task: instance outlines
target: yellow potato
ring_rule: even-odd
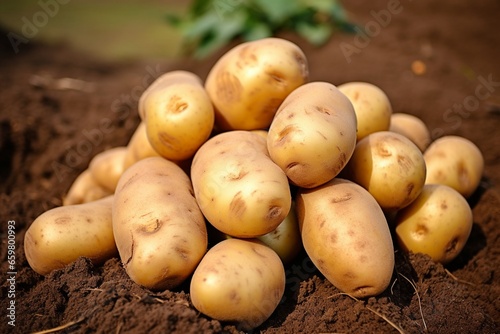
[[[327,182],[335,177],[345,166],[353,153],[356,143],[356,117],[351,102],[333,85],[326,82],[311,82],[296,89],[288,96],[280,107],[268,131],[267,146],[272,160],[284,170],[291,183],[301,187],[312,188]]]
[[[146,125],[146,133],[152,147],[164,158],[175,161],[185,160],[191,158],[202,144],[209,138],[214,126],[214,111],[212,103],[199,78],[190,72],[176,71],[163,76],[173,76],[174,80],[159,78],[160,84],[153,83],[153,88],[147,90],[140,102],[143,118]]]
[[[89,169],[96,182],[109,191],[114,192],[119,179],[124,170],[124,160],[126,155],[127,149],[126,147],[115,147],[102,152],[93,157],[89,164]]]
[[[42,275],[47,275],[53,270],[62,268],[81,257],[89,257],[94,264],[99,264],[117,255],[117,250],[114,239],[112,225],[112,208],[113,196],[109,196],[102,199],[87,203],[57,207],[43,213],[35,219],[26,232],[24,240],[24,249],[27,260],[32,269]]]
[[[251,239],[246,240],[238,239],[227,239],[217,244],[209,250],[198,266],[193,275],[190,286],[190,298],[195,308],[202,313],[218,320],[236,322],[241,330],[250,330],[260,325],[271,316],[283,296],[285,287],[285,273],[283,265],[279,257],[271,248]]]
[[[290,263],[298,254],[302,248],[302,243],[300,235],[300,232],[296,215],[296,210],[292,204],[292,208],[287,216],[281,224],[274,230],[264,235],[256,238],[275,251],[280,257],[284,264]]]
[[[473,220],[471,208],[463,196],[451,187],[435,184],[427,184],[417,199],[407,207],[399,211],[395,220],[396,225],[395,229],[398,243],[405,252],[423,253],[428,255],[435,261],[445,264],[451,261],[461,252],[469,237],[472,228]]]
[[[127,145],[127,151],[124,158],[124,170],[131,166],[134,163],[145,158],[149,157],[160,156],[158,152],[152,147],[147,136],[145,123],[141,122],[136,129],[129,142]]]
[[[358,141],[365,137],[369,134],[380,131],[385,131],[389,129],[392,111],[392,107],[389,99],[385,92],[377,86],[373,84],[365,82],[349,82],[338,86],[339,90],[346,95],[353,104],[357,119],[357,139]]]
[[[416,116],[410,114],[400,113],[394,113],[391,117],[391,122],[390,126],[389,131],[395,132],[405,136],[418,146],[423,153],[431,142],[431,135],[425,123],[421,119]]]
[[[85,203],[94,201],[112,195],[113,192],[105,188],[96,181],[89,169],[86,169],[74,180],[62,202],[63,205],[72,205]]]
[[[113,229],[118,250],[125,269],[132,280],[141,285],[151,289],[171,289],[183,282],[194,270],[207,250],[207,232],[204,218],[196,203],[189,178],[176,164],[160,157],[151,157],[139,161],[125,171],[119,181],[115,194],[113,205]]]
[[[355,151],[345,170],[345,177],[359,184],[369,191],[385,211],[396,211],[410,204],[419,194],[424,184],[426,173],[425,161],[419,148],[407,138],[402,135],[388,131],[382,131],[368,135],[357,143]]]
[[[264,129],[269,126],[280,104],[290,92],[306,82],[308,78],[308,69],[307,60],[301,49],[292,42],[277,38],[265,38],[259,40],[243,43],[230,50],[217,61],[210,71],[205,82],[205,87],[215,107],[216,125],[222,130],[245,130]]]
[[[291,195],[288,181],[285,174],[269,157],[266,147],[266,141],[261,135],[248,131],[238,130],[222,133],[213,137],[200,148],[194,157],[191,168],[191,177],[196,198],[200,208],[207,219],[214,227],[230,236],[248,238],[263,235],[272,231],[281,223],[290,211],[291,203]]]
[[[304,247],[311,260],[325,277],[337,288],[355,297],[365,297],[378,295],[388,287],[391,279],[395,262],[393,244],[389,228],[383,212],[373,197],[362,187],[352,182],[342,179],[337,178],[317,188],[299,190],[296,200],[298,218]]]
[[[424,153],[424,157],[427,167],[427,176],[425,182],[427,184],[443,184],[452,187],[465,197],[469,197],[479,186],[484,169],[484,159],[480,150],[474,143],[465,138],[457,136],[444,136],[434,141]]]

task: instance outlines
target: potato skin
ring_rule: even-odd
[[[245,130],[264,129],[269,126],[280,104],[290,92],[307,81],[309,73],[306,57],[300,48],[292,42],[278,38],[265,38],[259,40],[243,43],[230,50],[217,61],[209,72],[205,83],[205,87],[215,107],[216,125],[221,131],[234,130]]]
[[[408,205],[418,196],[424,185],[426,174],[426,165],[422,154],[419,148],[407,138],[402,135],[388,131],[380,131],[369,135],[358,142],[355,150],[343,174],[344,177],[357,183],[369,191],[383,209],[387,211],[396,211]]]
[[[90,202],[104,198],[113,194],[113,192],[105,188],[96,181],[89,169],[86,169],[74,180],[67,193],[63,198],[62,203],[64,206],[68,205],[72,205],[85,203]]]
[[[283,169],[292,184],[306,188],[312,188],[327,182],[335,177],[345,166],[353,153],[356,143],[356,116],[351,103],[334,85],[326,82],[312,82],[301,86],[295,90],[288,96],[280,107],[268,131],[267,146],[271,157],[275,163]]]
[[[427,184],[442,184],[450,186],[456,190],[466,198],[470,197],[480,184],[484,169],[484,159],[480,150],[473,142],[465,138],[458,136],[444,136],[434,141],[424,153],[424,157],[427,167],[427,176],[425,182]]]
[[[385,92],[376,85],[366,82],[348,82],[338,86],[338,89],[347,96],[352,103],[357,117],[357,139],[358,141],[372,133],[380,131],[385,131],[389,130],[392,111],[392,107],[389,99]]]
[[[408,206],[398,212],[395,221],[395,230],[398,244],[405,252],[423,253],[429,255],[434,261],[446,264],[455,258],[461,251],[465,245],[470,235],[473,223],[473,217],[471,209],[464,197],[456,190],[445,185],[435,184],[426,184],[417,199]]]
[[[211,138],[199,149],[194,158],[191,168],[191,178],[196,199],[200,208],[207,219],[213,226],[222,232],[235,237],[250,238],[266,234],[272,231],[282,222],[289,212],[291,207],[291,196],[289,184],[285,174],[270,158],[267,152],[265,138],[259,134],[248,131],[239,130],[222,133]]]
[[[109,149],[99,153],[93,157],[89,164],[89,169],[94,179],[104,188],[113,193],[120,177],[124,170],[124,161],[127,151],[127,147],[122,146]]]
[[[134,163],[145,158],[150,157],[160,156],[158,152],[152,147],[147,136],[146,130],[146,126],[145,122],[140,122],[132,136],[129,141],[127,145],[127,151],[125,155],[123,165],[124,170],[131,166]]]
[[[202,313],[220,321],[235,321],[242,330],[250,330],[258,326],[271,316],[279,303],[284,293],[286,276],[283,265],[277,254],[270,248],[253,239],[227,239],[217,244],[208,251],[193,274],[190,287],[190,297],[194,307]]]
[[[120,179],[116,190],[113,205],[113,229],[118,250],[126,271],[134,282],[151,289],[168,289],[176,287],[191,274],[207,250],[207,232],[204,218],[196,203],[188,176],[174,163],[159,157],[151,157],[139,161],[126,170]]]
[[[209,138],[214,126],[214,111],[212,103],[202,84],[201,80],[189,72],[184,72],[188,79],[168,80],[159,79],[161,84],[153,83],[153,87],[145,92],[145,97],[140,100],[142,107],[147,136],[152,147],[164,158],[175,161],[181,161],[191,158],[202,144]],[[183,76],[176,72],[175,77]],[[172,75],[168,72],[165,76]]]
[[[391,117],[391,123],[389,129],[389,131],[395,132],[403,135],[412,141],[423,153],[432,141],[431,136],[426,124],[422,120],[416,116],[410,114],[402,113],[394,113]]]
[[[112,209],[113,195],[91,202],[81,204],[58,207],[49,210],[43,213],[35,219],[26,232],[24,239],[24,248],[27,260],[32,269],[42,275],[47,275],[53,270],[62,268],[81,257],[89,257],[94,264],[99,264],[117,255],[117,250],[114,239],[112,225]]]
[[[296,197],[297,213],[304,248],[312,261],[324,276],[335,286],[342,291],[359,298],[378,295],[388,287],[392,276],[394,265],[394,252],[392,239],[386,219],[380,207],[372,196],[362,187],[350,181],[336,178],[329,182],[316,188],[310,189],[300,189]]]

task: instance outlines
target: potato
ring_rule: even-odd
[[[200,146],[209,138],[214,126],[214,111],[212,103],[204,88],[200,79],[192,73],[183,71],[176,71],[172,73],[163,74],[166,76],[174,76],[170,79],[159,78],[160,83],[153,83],[153,87],[145,91],[144,96],[140,101],[141,108],[146,126],[146,132],[152,147],[164,158],[175,161],[185,160],[191,158]]]
[[[259,40],[243,43],[230,50],[219,59],[210,70],[205,83],[205,87],[215,107],[216,125],[221,130],[245,130],[264,129],[269,126],[280,104],[290,92],[307,81],[309,72],[306,57],[300,48],[292,42],[277,38],[265,38]]]
[[[262,236],[256,238],[274,250],[280,257],[284,264],[290,263],[298,254],[302,248],[302,242],[294,205],[292,203],[292,207],[289,213],[282,223],[274,230]]]
[[[331,180],[343,169],[353,153],[356,143],[356,117],[351,102],[333,85],[326,82],[311,82],[296,89],[288,96],[280,107],[268,131],[267,146],[272,160],[284,170],[291,183],[300,187],[311,188],[315,187]]]
[[[126,155],[127,149],[126,147],[115,147],[99,153],[93,157],[89,164],[89,169],[96,182],[109,191],[114,192],[119,179],[124,170],[124,160]]]
[[[134,163],[145,158],[149,157],[160,156],[158,152],[152,147],[147,136],[146,129],[146,125],[144,122],[140,122],[130,140],[127,145],[127,151],[124,158],[124,170],[131,166]]]
[[[325,277],[337,288],[355,297],[365,297],[378,295],[388,287],[391,279],[395,262],[393,244],[390,231],[384,214],[372,195],[359,185],[347,180],[336,178],[321,186],[311,189],[300,189],[296,197],[297,215],[304,247],[311,260]]]
[[[176,164],[160,157],[150,157],[139,161],[125,171],[119,181],[115,194],[113,205],[113,229],[118,250],[126,272],[134,282],[151,289],[171,289],[183,282],[193,271],[207,250],[207,232],[204,218],[196,203],[189,178]]]
[[[394,113],[391,117],[389,131],[395,132],[405,136],[413,142],[423,153],[432,140],[431,135],[425,123],[419,118],[415,116],[410,114],[400,113]]]
[[[108,196],[102,199],[81,204],[56,207],[43,213],[35,219],[26,232],[24,239],[24,249],[27,261],[33,270],[42,275],[47,275],[53,270],[62,268],[81,257],[89,257],[94,264],[100,264],[118,254],[114,239],[112,225],[112,208],[113,196]]]
[[[193,274],[190,286],[190,298],[195,308],[202,313],[220,321],[231,321],[237,323],[239,329],[250,330],[260,325],[271,316],[283,296],[285,287],[285,273],[283,265],[278,255],[270,248],[252,239],[245,240],[241,239],[227,239],[217,244],[208,251]]]
[[[266,140],[260,135],[249,131],[237,130],[222,133],[211,138],[197,152],[193,160],[191,168],[191,175],[195,196],[200,208],[207,219],[213,226],[222,232],[235,237],[249,238],[263,235],[272,231],[282,222],[289,212],[291,207],[291,196],[289,184],[286,176],[280,168],[270,159],[266,147]]]
[[[478,147],[472,142],[465,138],[457,136],[444,136],[434,141],[424,153],[424,157],[427,167],[427,176],[425,182],[427,184],[442,184],[450,186],[456,190],[466,198],[470,197],[480,184],[484,169],[484,159],[482,154]]]
[[[366,82],[348,82],[338,86],[339,90],[346,95],[353,104],[357,119],[357,139],[358,141],[365,137],[369,134],[380,131],[385,131],[389,129],[392,111],[392,107],[389,99],[385,92],[376,85]]]
[[[422,192],[413,203],[398,212],[395,220],[396,224],[395,230],[398,244],[405,252],[422,253],[427,254],[435,261],[445,264],[450,262],[460,253],[467,241],[471,232],[473,221],[471,208],[463,196],[452,188],[445,185],[431,184],[426,184]]]
[[[94,201],[112,195],[113,192],[105,188],[98,183],[93,176],[89,169],[86,169],[74,180],[62,202],[63,205],[72,205],[85,203]]]
[[[396,211],[408,205],[418,196],[424,185],[426,173],[425,161],[419,148],[407,138],[402,135],[388,131],[382,131],[368,135],[357,143],[355,151],[345,170],[343,176],[359,184],[369,191],[385,211]]]

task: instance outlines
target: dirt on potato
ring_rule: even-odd
[[[358,301],[343,294],[322,276],[303,252],[286,268],[287,282],[284,298],[272,316],[253,333],[500,333],[500,136],[500,36],[497,32],[500,3],[494,0],[424,1],[374,1],[360,0],[345,3],[351,18],[366,30],[355,34],[337,33],[323,48],[314,48],[295,35],[280,35],[298,43],[309,60],[311,80],[324,80],[337,84],[352,81],[368,81],[381,87],[391,100],[394,112],[407,112],[418,116],[427,124],[434,138],[447,134],[456,134],[472,140],[481,150],[485,158],[485,171],[480,187],[469,200],[473,209],[474,223],[470,237],[464,249],[454,261],[444,266],[421,254],[404,255],[396,246],[396,266],[389,288],[378,296]],[[97,267],[84,258],[43,278],[28,266],[23,249],[24,232],[39,214],[59,205],[74,179],[85,169],[93,156],[109,148],[126,145],[139,122],[137,106],[140,95],[155,78],[166,71],[182,69],[192,71],[204,79],[217,58],[231,46],[206,60],[158,61],[107,63],[82,54],[65,45],[22,44],[18,54],[14,54],[7,38],[3,38],[0,47],[0,211],[2,271],[0,333],[28,333],[60,327],[57,333],[239,333],[238,326],[210,319],[196,311],[189,300],[189,281],[171,291],[150,291],[132,282],[116,257]],[[15,261],[12,268],[7,260],[9,225],[15,227]]]

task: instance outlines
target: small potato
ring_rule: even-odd
[[[145,158],[149,157],[160,156],[158,152],[152,147],[147,136],[146,129],[146,124],[143,122],[139,123],[139,124],[127,145],[127,151],[124,158],[124,170],[131,166],[134,163]]]
[[[141,108],[146,126],[146,132],[151,145],[160,155],[169,160],[178,161],[186,160],[192,157],[200,146],[209,138],[214,126],[214,111],[212,103],[204,88],[200,79],[192,73],[183,71],[176,71],[163,75],[175,77],[171,79],[159,78],[160,83],[153,83],[153,88],[146,90],[140,101]]]
[[[62,268],[81,257],[89,257],[94,264],[99,264],[117,255],[117,250],[114,239],[112,225],[112,208],[113,196],[109,196],[102,199],[82,204],[57,207],[43,213],[35,219],[26,232],[24,240],[24,249],[28,263],[34,271],[42,275],[47,275],[53,270]]]
[[[407,138],[397,133],[386,131],[382,131],[368,135],[357,143],[354,153],[345,170],[345,177],[359,184],[369,191],[385,211],[396,211],[410,204],[419,194],[423,187],[426,174],[426,168],[423,156],[419,148]]]
[[[356,117],[351,102],[333,85],[326,82],[311,82],[296,89],[288,96],[280,107],[268,131],[267,146],[272,160],[284,170],[291,183],[304,188],[312,188],[327,182],[335,177],[345,166],[353,153],[356,143]]]
[[[415,201],[405,208],[399,211],[395,220],[395,229],[398,243],[405,252],[423,253],[428,255],[435,261],[445,264],[451,261],[460,253],[467,241],[471,232],[473,221],[471,208],[463,196],[451,187],[435,184],[427,184]]]
[[[98,183],[93,176],[89,169],[86,169],[74,180],[62,202],[63,205],[72,205],[85,203],[94,201],[112,195],[113,192],[105,188]]]
[[[391,122],[390,126],[389,131],[395,132],[405,136],[418,146],[423,153],[431,142],[431,136],[429,131],[425,123],[419,118],[415,116],[410,114],[400,113],[394,113],[391,117]]]
[[[395,262],[393,244],[390,231],[384,214],[374,198],[362,187],[350,181],[337,178],[317,188],[299,190],[296,200],[298,218],[304,247],[311,260],[325,277],[337,288],[355,297],[366,297],[378,295],[388,287],[391,279]]]
[[[295,208],[292,204],[292,208],[287,216],[284,220],[275,230],[257,238],[259,240],[268,246],[276,252],[284,263],[285,264],[291,263],[302,249],[302,243]]]
[[[309,72],[306,57],[300,48],[292,42],[278,38],[265,38],[259,40],[243,43],[230,50],[217,61],[210,71],[205,82],[205,87],[215,107],[216,124],[220,130],[251,130],[268,128],[279,106],[289,93],[307,81]]]
[[[207,250],[207,232],[204,218],[196,203],[189,178],[175,163],[159,157],[150,157],[139,161],[125,171],[119,181],[115,194],[113,205],[113,229],[118,250],[126,271],[134,282],[151,289],[171,289],[183,282],[194,270]]]
[[[190,298],[195,308],[202,313],[218,320],[236,322],[241,330],[250,330],[260,325],[271,316],[284,294],[286,276],[283,265],[279,257],[273,250],[257,241],[250,239],[246,240],[238,239],[227,239],[217,244],[209,250],[198,266],[193,275],[190,286]]]
[[[197,202],[204,215],[211,224],[220,231],[233,237],[250,238],[263,235],[272,231],[284,220],[291,208],[291,193],[287,177],[283,172],[270,158],[267,151],[265,137],[249,131],[238,130],[222,133],[213,137],[200,148],[194,157],[191,168],[191,178]]]
[[[119,179],[124,170],[124,160],[126,155],[127,149],[126,147],[116,147],[104,151],[94,156],[89,165],[89,169],[96,182],[109,191],[114,192]]]
[[[369,134],[380,131],[385,131],[389,129],[392,111],[392,107],[389,99],[383,90],[373,84],[365,82],[348,82],[338,86],[339,90],[346,95],[353,104],[357,119],[357,139],[358,141],[365,137]]]
[[[472,142],[465,138],[457,136],[444,136],[434,141],[424,153],[424,157],[427,167],[427,176],[425,182],[427,184],[442,184],[450,186],[456,190],[466,198],[470,197],[480,184],[484,169],[484,159],[482,154],[478,147]]]

